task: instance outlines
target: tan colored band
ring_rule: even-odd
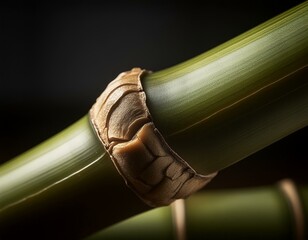
[[[305,227],[304,220],[304,216],[302,204],[299,197],[297,189],[294,183],[291,179],[284,179],[279,182],[279,186],[286,198],[290,206],[290,209],[293,215],[294,222],[295,228],[295,239],[300,240],[304,240],[304,235],[305,235],[304,231]]]
[[[180,240],[186,240],[186,214],[185,203],[184,199],[178,199],[171,204],[171,209],[173,224],[175,236],[176,236],[175,239]]]
[[[149,205],[154,207],[168,205],[176,199],[185,198],[205,186],[216,174],[204,175],[196,173],[194,169],[171,149],[154,125],[150,114],[146,104],[146,96],[141,84],[140,76],[146,72],[137,67],[129,71],[121,73],[116,79],[111,82],[90,110],[90,117],[98,136],[105,147],[117,169],[124,179],[127,185],[145,202]]]

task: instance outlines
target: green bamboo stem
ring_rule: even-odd
[[[103,227],[112,224],[149,208],[144,204],[124,185],[123,181],[115,169],[104,148],[96,136],[89,122],[88,116],[86,116],[59,134],[0,167],[0,239],[17,239],[20,233],[33,239],[40,239],[46,232],[50,232],[44,239],[57,239],[61,238],[77,239]],[[130,207],[121,203],[124,197],[125,201]],[[115,207],[119,210],[119,214],[114,214]],[[51,232],[52,227],[57,230]],[[15,231],[16,227],[21,231]]]
[[[308,89],[307,85],[308,63],[308,2],[304,3],[218,47],[182,64],[149,75],[143,80],[148,97],[149,107],[158,128],[168,137],[168,141],[178,153],[203,172],[209,173],[218,170],[234,163],[256,151],[261,149],[308,124]]]
[[[187,239],[200,239],[201,236],[209,240],[226,239],[296,239],[292,213],[289,208],[288,201],[277,184],[272,186],[265,186],[246,189],[216,190],[210,190],[203,193],[196,194],[185,201],[186,209],[186,217]],[[114,239],[171,239],[174,232],[172,221],[172,213],[170,207],[164,207],[141,214],[105,229],[85,239],[87,240]],[[299,195],[307,194],[308,186],[303,186],[299,188]],[[302,199],[305,204],[305,211],[307,217],[307,197]]]
[[[243,35],[184,64],[146,76],[143,81],[154,122],[167,138],[172,147],[191,164],[204,173],[220,170],[279,139],[307,125],[308,115],[308,87],[306,83],[307,67],[308,32],[307,28],[308,6],[306,2]],[[89,124],[87,115],[82,120],[48,141],[23,154],[0,167],[0,237],[14,234],[16,228],[23,230],[23,234],[40,237],[43,232],[50,232],[50,238],[65,237],[72,239],[87,235],[92,232],[149,209],[123,183]],[[51,228],[57,229],[51,232]]]
[[[97,141],[86,117],[84,117],[69,128],[46,142],[36,147],[4,165],[0,169],[0,187],[1,191],[0,206],[0,211],[4,211],[28,197],[29,198],[34,194],[38,194],[42,191],[47,190],[53,186],[59,184],[68,178],[89,167],[103,158],[105,151],[102,145]]]

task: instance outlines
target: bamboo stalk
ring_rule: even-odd
[[[288,201],[278,185],[264,186],[246,189],[212,190],[196,194],[185,201],[186,209],[186,226],[187,232],[186,239],[200,239],[201,236],[209,240],[226,239],[296,239],[295,228],[293,224],[293,215],[289,207]],[[141,214],[112,226],[94,234],[85,240],[113,239],[172,239],[173,229],[171,218],[172,212],[170,207],[164,207]],[[307,192],[307,186],[300,186],[299,193],[301,196]],[[301,198],[307,205],[307,199]]]
[[[203,172],[209,173],[223,168],[261,149],[308,124],[308,90],[307,85],[308,63],[308,4],[306,2],[290,10],[222,45],[193,59],[171,68],[149,75],[144,81],[145,88],[149,99],[149,107],[158,128],[168,137],[168,141],[178,153]]]
[[[10,239],[18,238],[20,233],[33,239],[40,239],[47,231],[49,233],[46,239],[64,238],[77,239],[105,226],[109,225],[149,208],[144,204],[124,185],[122,180],[112,164],[101,143],[97,138],[86,116],[59,134],[4,165],[0,169],[0,239]],[[113,214],[116,206],[120,214]],[[121,204],[123,197],[130,208],[125,204]],[[52,228],[57,230],[50,232]]]
[[[84,169],[88,168],[104,157],[105,151],[101,144],[95,140],[95,136],[92,132],[86,117],[84,117],[72,126],[50,140],[34,148],[28,152],[5,164],[0,169],[0,187],[1,191],[0,206],[0,213],[6,209],[12,207],[29,198],[39,195],[42,191],[46,191],[56,185],[77,174]]]
[[[159,72],[148,75],[143,80],[149,106],[156,125],[167,137],[168,142],[185,159],[204,173],[220,170],[279,139],[307,125],[308,116],[307,97],[307,50],[308,43],[307,16],[308,3],[307,1],[247,33],[184,64]],[[18,228],[27,236],[40,238],[45,232],[49,232],[48,238],[66,237],[72,239],[87,235],[92,232],[149,209],[124,184],[94,133],[86,115],[82,120],[50,140],[5,164],[0,167],[0,237],[6,238],[19,233],[13,230]]]

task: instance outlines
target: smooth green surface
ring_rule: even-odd
[[[308,89],[307,85],[308,65],[308,1],[298,6],[224,44],[182,64],[146,76],[143,82],[148,98],[149,107],[155,124],[167,138],[170,145],[187,161],[204,173],[216,171],[234,163],[292,133],[308,125]]]
[[[306,2],[261,26],[186,63],[146,76],[143,81],[151,113],[158,128],[167,138],[168,143],[188,162],[204,173],[219,170],[232,164],[308,124],[308,99],[307,68],[308,32],[308,4]],[[51,139],[0,167],[0,237],[19,233],[14,229],[21,229],[24,236],[40,236],[47,231],[50,239],[67,238],[78,238],[120,221],[148,209],[123,183],[90,126],[86,116],[78,122]],[[266,211],[259,213],[266,214],[274,213],[268,218],[274,222],[273,229],[274,234],[283,224],[284,219],[275,222],[276,217],[282,217],[274,204],[275,194],[262,206],[263,194],[251,194],[249,205],[264,207]],[[232,197],[228,197],[230,204],[236,204]],[[207,206],[216,203],[213,199]],[[226,218],[226,224],[232,220]],[[247,221],[247,228],[252,225]],[[202,211],[198,209],[199,218]]]
[[[152,239],[169,240],[174,238],[173,233],[171,211],[170,207],[161,207],[138,215],[116,224],[108,228],[85,239],[85,240],[112,239],[148,239]]]
[[[287,203],[280,191],[274,187],[261,187],[249,189],[211,191],[203,195],[197,195],[191,198],[187,203],[187,218],[189,234],[196,236],[207,236],[207,239],[291,239],[292,233],[292,222]]]
[[[226,239],[292,239],[293,233],[292,216],[287,201],[277,185],[246,189],[213,190],[193,195],[185,201],[186,205],[186,215],[187,239],[205,239],[209,240]],[[173,230],[171,223],[171,211],[170,206],[153,210],[136,216],[99,232],[85,239],[88,240],[113,239],[169,239]],[[304,186],[303,191],[308,190]]]
[[[149,101],[153,108],[156,120],[163,123],[159,125],[169,124],[164,129],[165,135],[174,134],[206,120],[218,111],[229,106],[268,85],[276,84],[284,76],[299,69],[308,64],[307,60],[308,48],[308,3],[306,2],[240,36],[193,59],[176,66],[148,75],[144,82]]]
[[[19,203],[37,195],[77,174],[93,164],[97,163],[104,156],[105,150],[94,134],[88,122],[88,118],[84,117],[73,125],[47,141],[21,155],[0,167],[0,213],[5,210],[19,204]]]
[[[123,178],[118,174],[109,156],[105,152],[104,147],[98,139],[89,123],[88,115],[86,116],[62,132],[26,153],[0,167],[0,201],[1,205],[0,214],[0,239],[20,239],[21,236],[28,239],[52,239],[79,239],[103,228],[150,209],[124,184]]]

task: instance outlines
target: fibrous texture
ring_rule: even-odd
[[[194,169],[171,149],[160,133],[155,127],[148,109],[146,105],[146,96],[141,84],[140,77],[145,71],[138,68],[135,68],[130,71],[122,73],[114,80],[110,83],[102,94],[90,110],[90,117],[96,132],[105,147],[117,169],[124,179],[127,185],[145,202],[149,205],[154,207],[167,205],[174,201],[174,200],[187,197],[207,184],[216,174],[204,175],[196,173]]]

